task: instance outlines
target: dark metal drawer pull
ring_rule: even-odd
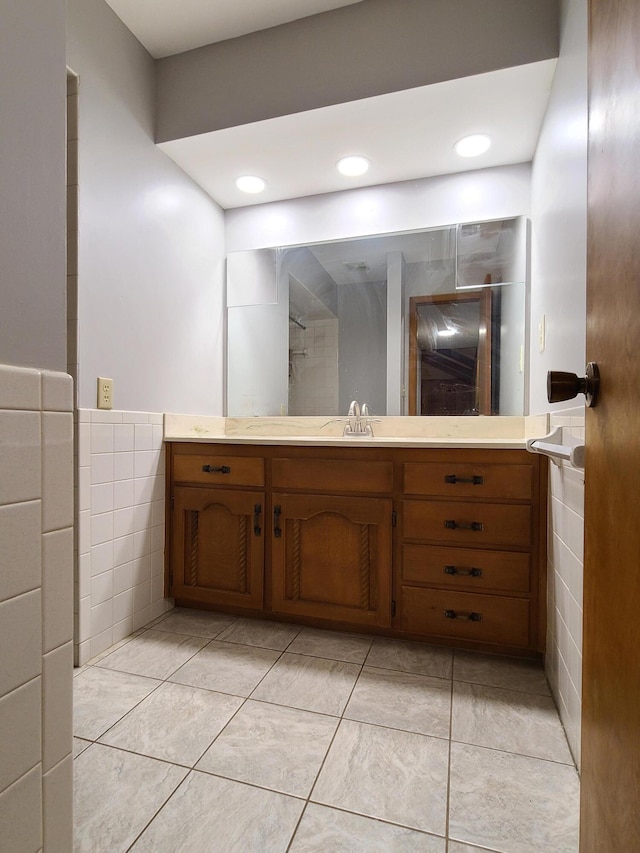
[[[469,478],[465,478],[459,477],[455,475],[445,475],[444,481],[449,484],[463,483],[467,483],[475,485],[482,485],[484,481],[483,476],[475,475]]]
[[[482,569],[478,568],[459,568],[453,565],[444,566],[444,573],[451,575],[481,577],[483,573]]]
[[[206,473],[218,473],[227,474],[231,472],[231,467],[224,465],[217,467],[209,465],[202,466],[202,471]]]
[[[261,535],[261,528],[259,523],[262,510],[261,504],[254,504],[254,533],[257,537]]]
[[[446,520],[444,523],[445,528],[454,530],[459,529],[469,530],[476,531],[484,531],[484,523],[474,521],[469,524],[461,524],[453,520]]]
[[[449,619],[456,620],[477,622],[482,620],[482,614],[477,612],[463,613],[458,613],[453,610],[448,609],[444,611],[444,616]]]
[[[280,538],[282,533],[280,526],[280,520],[281,508],[278,504],[274,508],[274,534],[275,538]]]

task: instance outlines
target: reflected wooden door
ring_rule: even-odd
[[[587,295],[587,358],[599,364],[602,381],[599,406],[587,410],[586,466],[583,703],[581,853],[629,853],[640,850],[640,526],[638,522],[640,502],[640,349],[640,4],[635,0],[590,0],[589,89],[588,276]]]
[[[479,291],[410,297],[409,362],[409,392],[408,399],[409,415],[434,414],[474,414],[487,415],[492,414],[492,293],[489,287]],[[425,393],[429,383],[425,381],[427,371],[432,371],[434,389],[435,399],[426,405]],[[475,338],[471,347],[466,346],[472,343],[468,326],[470,317],[469,308],[477,311]],[[448,406],[436,397],[441,386],[441,396],[451,397],[454,405]],[[456,330],[456,322],[450,322],[450,315],[454,316],[457,310],[461,326]],[[454,391],[457,387],[462,390],[463,402],[461,406]]]

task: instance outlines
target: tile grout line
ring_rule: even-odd
[[[89,744],[95,743],[113,749],[117,749],[135,755],[139,755],[171,765],[187,771],[185,776],[157,810],[138,835],[131,846],[126,849],[130,850],[159,814],[176,792],[191,775],[198,772],[261,790],[266,791],[304,801],[304,805],[286,848],[288,852],[294,841],[309,804],[312,800],[312,796],[343,721],[350,719],[345,716],[347,709],[366,666],[376,638],[372,639],[366,654],[344,703],[341,713],[335,717],[331,714],[305,709],[298,709],[312,713],[337,718],[337,725],[306,798],[287,793],[253,783],[244,781],[204,770],[196,771],[196,765],[246,705],[260,685],[286,653],[292,644],[304,630],[303,625],[286,645],[284,649],[268,649],[268,651],[279,652],[278,656],[270,665],[267,671],[261,677],[246,697],[238,697],[242,702],[209,744],[192,765],[177,764],[170,760],[147,756],[143,753],[102,743],[98,740],[94,741],[89,740]],[[449,850],[449,828],[451,797],[451,762],[452,746],[454,742],[452,735],[453,731],[454,696],[456,680],[464,684],[477,685],[494,689],[521,693],[528,696],[536,696],[540,698],[549,698],[548,694],[533,693],[523,690],[515,690],[510,687],[498,687],[480,682],[468,682],[463,679],[454,679],[456,651],[451,649],[450,705],[448,742],[449,740],[448,756],[446,820],[444,841],[446,850]],[[103,737],[119,722],[159,689],[163,683],[175,684],[180,682],[170,682],[169,680],[178,670],[215,641],[222,643],[263,650],[266,648],[258,644],[236,643],[232,640],[219,640],[220,636],[237,622],[238,618],[234,617],[234,622],[224,627],[213,637],[207,638],[191,634],[180,635],[175,632],[177,636],[184,636],[201,640],[207,639],[205,645],[195,651],[182,663],[163,678],[158,680],[159,684],[114,723],[98,736]],[[563,762],[524,754],[471,743],[470,745],[481,749],[513,755],[519,755],[525,758],[547,762],[559,766],[574,766]],[[389,826],[399,827],[404,825],[380,818],[375,818],[339,807],[325,804],[318,804],[326,808],[365,818],[372,819]],[[152,627],[161,630],[161,623],[173,614],[171,610],[148,625],[143,627],[136,636],[141,637]],[[396,731],[401,731],[428,737],[438,737],[418,732],[372,723],[366,724]],[[301,656],[337,662],[342,662],[338,658],[312,654],[295,652]],[[441,836],[406,825],[405,829],[436,838],[441,838]],[[374,669],[386,669],[393,672],[421,675],[419,673],[410,673],[410,671],[387,666],[385,667],[370,667]],[[276,702],[268,702],[256,698],[254,702],[261,702],[283,708],[293,708],[296,706],[282,705]],[[121,648],[137,637],[132,636],[118,647]],[[198,687],[214,693],[224,693],[221,691]],[[343,661],[348,664],[354,661]],[[238,694],[222,694],[236,696]],[[150,679],[154,676],[144,676]],[[102,655],[100,659],[109,655]],[[458,741],[463,744],[467,741]],[[86,751],[87,747],[81,751]],[[134,675],[137,673],[128,673]]]

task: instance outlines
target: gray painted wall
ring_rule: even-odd
[[[79,76],[79,365],[79,406],[89,408],[96,406],[96,378],[100,375],[114,378],[114,409],[139,411],[165,411],[222,414],[224,219],[221,209],[154,145],[155,63],[103,0],[68,0],[68,64]]]
[[[339,389],[339,412],[344,416],[348,411],[350,402],[355,399],[361,404],[367,403],[371,414],[386,414],[387,369],[386,354],[387,282],[370,282],[362,284],[344,284],[338,286],[339,343],[338,354]]]
[[[558,0],[388,0],[364,0],[353,5],[159,60],[158,65],[158,108],[157,141],[165,141],[298,112],[556,57],[558,49]]]
[[[532,279],[531,310],[530,411],[534,414],[567,407],[566,402],[549,406],[546,397],[546,374],[548,370],[572,371],[581,375],[585,365],[586,297],[587,145],[587,5],[585,0],[573,0],[564,4],[562,51],[558,61],[549,102],[533,164],[531,213],[532,223],[531,271]],[[546,340],[544,352],[540,354],[538,344],[538,325],[543,314],[546,319]]]
[[[65,115],[66,93],[65,56],[65,0],[3,0],[0,33],[0,195],[2,201],[2,225],[0,229],[0,363],[62,370],[66,370],[65,167]]]

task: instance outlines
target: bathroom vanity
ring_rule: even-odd
[[[236,434],[205,435],[189,429],[167,430],[167,507],[166,592],[177,604],[313,625],[534,657],[543,651],[545,636],[546,503],[547,459],[524,450],[524,438],[476,438],[382,437],[357,441],[334,436],[261,435],[236,429]]]

